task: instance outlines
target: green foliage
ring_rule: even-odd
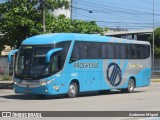
[[[89,22],[85,22],[81,20],[74,20],[70,21],[72,20],[65,18],[61,19],[63,18],[53,18],[55,19],[51,21],[47,26],[47,28],[48,32],[55,33],[63,32],[70,33],[70,32],[75,33],[98,33],[103,34],[103,29],[97,26],[95,22],[93,21]]]
[[[54,33],[63,32],[86,33],[98,33],[103,34],[103,29],[97,26],[95,22],[94,21],[90,22],[86,22],[79,20],[75,20],[71,21],[70,19],[65,18],[65,16],[61,15],[57,18],[53,17],[55,16],[49,13],[55,9],[64,7],[65,8],[69,8],[69,3],[67,0],[9,0],[10,1],[4,3],[0,3],[0,30],[4,35],[5,33],[4,37],[0,38],[0,51],[2,50],[4,45],[8,45],[13,47],[15,45],[18,47],[25,38],[35,35],[43,33],[42,16],[44,8],[45,8],[46,29],[47,31],[45,32],[50,33],[50,32]],[[44,2],[44,1],[45,1],[45,5]],[[104,29],[107,30],[109,29]]]
[[[155,36],[154,34],[155,38],[155,45],[158,47],[160,47],[160,28],[157,28],[154,32]]]
[[[160,28],[156,28],[154,32],[154,39],[155,43],[154,41],[155,49],[154,48],[155,52],[154,50],[155,55],[155,58],[158,58],[156,59],[160,58]],[[152,34],[149,39],[149,40],[152,46],[153,42],[153,34]]]
[[[8,81],[13,79],[9,76],[5,76],[1,79],[4,81]]]
[[[38,34],[41,34],[43,30],[42,23],[42,8],[43,0],[11,0],[9,1],[4,3],[0,3],[0,31],[5,34],[3,38],[0,38],[0,49],[3,49],[4,44],[12,46],[16,45],[19,46],[22,41],[23,40],[28,37]],[[46,15],[47,19],[51,19],[51,16],[48,11],[63,7],[67,8],[69,7],[69,3],[65,0],[45,0]]]
[[[155,51],[155,58],[160,59],[160,47],[156,47],[154,53]]]

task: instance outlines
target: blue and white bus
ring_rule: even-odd
[[[95,35],[84,34],[68,33],[57,33],[53,34],[46,34],[34,36],[26,39],[22,43],[19,50],[15,50],[11,52],[8,56],[11,62],[11,55],[17,52],[16,57],[15,63],[14,78],[14,90],[16,93],[20,93],[42,95],[49,95],[66,94],[70,97],[76,97],[78,93],[84,92],[95,91],[108,91],[114,89],[122,90],[124,92],[134,92],[134,88],[146,86],[150,85],[151,73],[151,58],[150,45],[148,42],[142,41],[129,40],[111,37]]]

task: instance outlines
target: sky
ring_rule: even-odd
[[[116,28],[133,30],[138,29],[153,29],[153,12],[154,14],[154,28],[159,27],[160,27],[160,0],[69,0],[70,1],[72,1],[72,19],[78,19],[88,21],[96,21],[97,24],[101,27]],[[153,1],[154,1],[154,13],[153,10]],[[3,2],[7,0],[5,0],[0,0],[0,2]]]
[[[160,27],[160,0],[77,0],[72,0],[72,19],[79,19],[87,21],[96,21],[97,24],[102,27],[117,28],[127,29],[131,30],[136,29],[153,29],[153,12],[154,14],[154,26],[156,27]],[[153,10],[153,1],[154,1],[154,13]]]

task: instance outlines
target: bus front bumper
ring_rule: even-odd
[[[37,85],[26,85],[14,84],[14,89],[15,93],[20,93],[29,94],[44,95],[52,95],[61,94],[60,91],[60,87],[58,86],[53,86],[52,84],[42,85],[43,86]]]

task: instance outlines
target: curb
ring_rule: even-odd
[[[160,82],[160,79],[151,79],[151,82]]]
[[[13,89],[13,81],[0,81],[0,89]]]

